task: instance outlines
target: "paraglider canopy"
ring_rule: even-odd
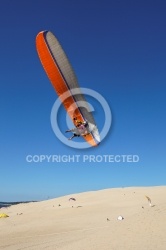
[[[147,199],[149,203],[149,206],[152,206],[151,199],[147,196],[145,196]]]
[[[9,217],[7,214],[3,213],[1,213],[0,216],[0,218],[5,218]]]
[[[90,133],[82,137],[92,146],[97,146],[100,142],[100,136],[98,130],[91,112],[89,112],[89,106],[80,90],[77,79],[66,55],[56,37],[49,31],[43,31],[37,34],[36,41],[36,46],[39,57],[45,71],[55,90],[61,101],[69,116],[73,122],[76,127],[77,125],[75,119],[75,117],[82,122],[88,121],[88,129]],[[77,88],[77,93],[75,96],[74,92]],[[64,98],[65,95],[68,98]],[[81,106],[83,102],[84,106]]]
[[[76,201],[76,199],[72,197],[68,199],[70,200],[69,201],[73,200],[71,201]]]

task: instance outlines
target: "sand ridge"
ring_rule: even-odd
[[[141,187],[119,188],[114,188],[103,190],[69,195],[62,197],[34,203],[21,204],[12,206],[7,209],[1,208],[0,213],[6,213],[10,216],[8,218],[0,219],[0,249],[7,249],[11,250],[22,249],[44,249],[75,250],[127,250],[166,250],[166,186],[161,186],[157,187]],[[150,197],[153,206],[149,206],[148,199],[144,196]],[[121,222],[117,219],[120,214],[124,218]],[[69,201],[69,197],[74,197],[77,201]]]

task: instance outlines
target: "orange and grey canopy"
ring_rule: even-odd
[[[100,138],[97,127],[96,127],[94,119],[89,109],[88,105],[83,95],[80,90],[76,77],[66,55],[56,37],[49,31],[43,31],[37,34],[36,41],[36,45],[38,54],[41,62],[47,75],[51,82],[57,94],[61,100],[67,112],[75,125],[76,125],[73,119],[76,117],[79,120],[83,122],[87,121],[88,123],[90,133],[84,137],[89,144],[93,146],[97,146],[100,142]],[[74,93],[76,89],[76,94]],[[80,104],[83,103],[83,105]]]

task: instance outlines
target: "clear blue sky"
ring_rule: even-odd
[[[1,87],[0,96],[0,111],[1,115],[0,132],[0,201],[35,200],[45,199],[72,193],[101,189],[110,187],[166,185],[166,135],[165,131],[166,125],[166,34],[166,2],[162,1],[96,0],[85,1],[75,0],[65,0],[57,1],[49,0],[23,1],[19,0],[13,1],[6,0],[1,2],[0,19],[1,32],[0,47]],[[38,58],[35,45],[35,37],[41,30],[50,30],[57,36],[69,58],[79,81],[80,86],[93,89],[101,94],[108,102],[112,111],[113,123],[107,138],[96,148],[81,150],[70,148],[62,144],[53,133],[50,122],[50,113],[57,96],[44,71]],[[137,154],[141,158],[138,163],[50,163],[26,163],[26,156],[30,154],[60,155],[67,154],[73,155],[78,154],[82,156],[86,154],[100,155],[107,154]],[[96,120],[100,128],[103,119],[100,109],[96,114]],[[66,126],[62,111],[61,121],[62,131],[66,129]]]

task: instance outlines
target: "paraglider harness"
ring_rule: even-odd
[[[83,122],[79,120],[76,119],[78,118],[73,118],[74,123],[76,123],[76,128],[74,128],[70,130],[64,131],[67,132],[73,132],[73,136],[71,138],[67,138],[70,140],[75,137],[85,136],[89,134],[89,132],[87,131],[82,134],[80,130],[83,129],[81,130],[86,130],[84,129],[88,126],[88,122],[86,121]]]

